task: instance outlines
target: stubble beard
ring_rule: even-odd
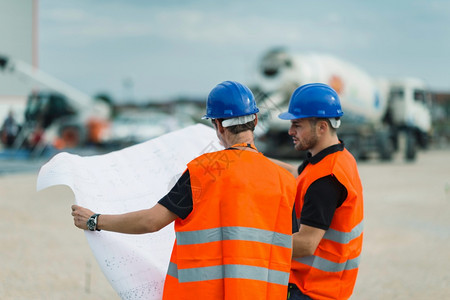
[[[310,137],[306,139],[298,139],[298,143],[295,145],[295,149],[298,151],[307,151],[313,148],[317,145],[318,141],[318,139],[317,135],[313,132],[312,132]]]

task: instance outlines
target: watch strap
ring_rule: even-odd
[[[99,231],[101,230],[97,228],[98,216],[100,216],[100,214],[94,214],[89,218],[87,222],[87,226],[90,231],[95,231],[95,230]]]
[[[96,231],[100,231],[102,230],[98,229],[98,217],[102,214],[96,214],[95,217],[95,229]]]

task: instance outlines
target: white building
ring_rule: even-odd
[[[21,60],[37,67],[38,65],[38,0],[0,0],[0,55],[11,57]],[[23,110],[26,102],[26,98],[31,89],[30,84],[11,73],[5,73],[0,71],[0,122],[2,122],[11,108],[20,122],[22,118]]]

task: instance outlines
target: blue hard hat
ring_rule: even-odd
[[[312,83],[310,84],[302,85],[295,90],[291,97],[289,105],[288,111],[280,114],[279,119],[289,120],[314,117],[323,118],[332,118],[339,117],[343,115],[339,98],[335,90],[323,83]]]
[[[253,93],[251,92],[249,88],[235,81],[224,81],[211,90],[207,100],[206,111],[206,115],[203,116],[203,119],[211,118],[212,119],[225,119],[254,114],[259,112],[259,109],[257,108]]]

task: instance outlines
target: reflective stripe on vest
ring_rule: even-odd
[[[352,231],[348,232],[344,232],[332,229],[332,228],[328,229],[324,235],[323,238],[329,240],[342,244],[346,244],[350,242],[352,240],[358,237],[362,234],[364,225],[364,221],[361,221],[358,225],[353,228]]]
[[[176,232],[177,245],[187,245],[205,243],[226,240],[241,240],[265,243],[287,248],[291,248],[292,242],[292,236],[290,235],[279,233],[261,229],[247,227],[234,226],[230,227],[222,227],[202,230],[194,231],[182,231]]]
[[[340,272],[346,270],[350,270],[358,268],[360,260],[360,256],[354,258],[342,263],[336,263],[332,261],[322,258],[318,256],[313,255],[300,258],[295,258],[294,260],[314,268],[327,272]],[[339,243],[343,244],[347,244],[352,240],[358,237],[362,234],[363,230],[363,221],[356,225],[351,232],[345,232],[339,231],[332,229],[328,229],[323,238]]]
[[[289,272],[284,272],[275,270],[271,270],[266,268],[246,265],[221,265],[215,266],[184,269],[177,269],[177,265],[171,262],[169,263],[168,275],[177,278],[181,282],[192,282],[208,280],[231,278],[248,279],[264,281],[271,283],[285,285],[289,277]]]
[[[327,272],[340,272],[346,270],[350,270],[358,268],[360,260],[360,256],[342,263],[336,263],[332,261],[314,255],[312,256],[308,256],[300,258],[295,258],[294,260],[301,263],[320,270]]]

